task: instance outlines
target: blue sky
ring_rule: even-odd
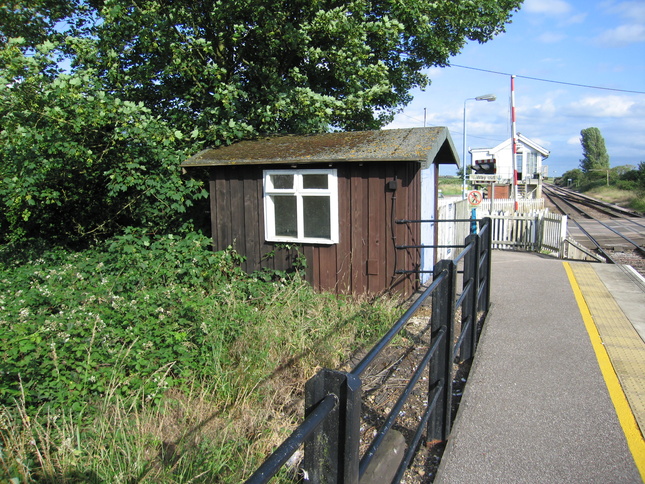
[[[516,130],[552,152],[546,162],[551,176],[557,176],[568,170],[578,167],[582,154],[580,131],[591,126],[599,128],[605,140],[612,167],[645,161],[645,0],[622,1],[556,0],[525,0],[521,10],[514,15],[505,32],[486,44],[469,43],[458,56],[451,58],[451,67],[428,69],[432,84],[423,91],[413,91],[414,99],[387,128],[419,127],[424,125],[424,107],[426,126],[447,126],[460,156],[462,152],[464,107],[465,99],[493,93],[497,98],[496,102],[472,101],[466,102],[467,144],[469,148],[492,147],[510,137],[510,73],[515,75]],[[583,85],[609,88],[598,89],[534,80],[526,77]],[[473,69],[479,69],[504,73],[500,74]],[[442,174],[454,174],[452,169]]]

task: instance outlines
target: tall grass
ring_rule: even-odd
[[[113,341],[108,339],[107,329],[85,328],[78,353],[83,375],[95,374],[106,380],[92,382],[91,390],[72,407],[53,399],[40,406],[34,403],[38,382],[23,383],[13,399],[0,407],[0,483],[134,483],[240,482],[291,432],[303,415],[303,383],[321,367],[338,367],[351,353],[377,339],[401,312],[395,299],[385,297],[371,301],[316,293],[297,276],[264,282],[251,277],[240,279],[243,290],[229,281],[208,289],[175,288],[170,294],[174,302],[160,313],[166,318],[156,320],[154,329],[138,330],[133,319],[128,328],[140,333],[126,344],[122,333]],[[178,354],[187,362],[194,355],[205,371],[180,374],[173,359],[155,359],[153,344],[161,346],[164,324],[173,329],[167,333],[169,340],[188,331],[190,336],[176,337],[181,350]],[[131,363],[143,360],[138,350],[147,347],[146,357],[161,364],[155,371],[142,373],[136,386]],[[88,293],[90,284],[84,287],[80,302],[130,300],[131,296],[103,292],[95,298]],[[59,373],[55,381],[66,381],[64,361],[45,367]],[[71,357],[47,349],[39,354],[59,360]],[[38,315],[35,306],[22,313],[27,324],[28,317]],[[150,296],[150,308],[159,306],[154,290]],[[33,345],[51,345],[52,341],[33,340]],[[148,334],[156,335],[149,346],[143,341]],[[131,276],[120,272],[120,285]],[[73,310],[67,302],[59,304],[68,312]],[[141,264],[133,270],[141,279]],[[55,295],[48,295],[47,304],[51,305]],[[116,325],[117,321],[106,321],[105,326]],[[186,318],[195,318],[190,324],[181,321]],[[95,364],[104,371],[93,373]],[[138,294],[137,301],[144,301],[144,294]],[[90,307],[95,315],[100,305]],[[142,325],[151,323],[142,316]],[[105,344],[114,349],[105,353]],[[134,288],[141,292],[143,283]],[[182,368],[193,368],[184,362]]]
[[[601,200],[635,210],[642,213],[645,213],[645,190],[640,189],[626,190],[613,186],[599,185],[584,192],[585,194]]]

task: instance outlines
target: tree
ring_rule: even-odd
[[[150,226],[159,231],[170,225],[173,217],[205,193],[190,181],[180,179],[178,162],[203,145],[217,145],[264,133],[308,133],[336,129],[369,129],[384,126],[410,99],[410,89],[430,82],[421,69],[431,66],[444,66],[469,40],[486,42],[502,31],[522,0],[380,0],[235,0],[13,0],[0,8],[0,238],[16,240],[28,235],[61,236],[77,240],[113,234],[128,224]]]
[[[179,221],[177,215],[206,193],[193,180],[181,180],[179,164],[188,154],[182,147],[181,134],[150,113],[143,105],[120,99],[104,90],[95,72],[78,69],[72,74],[61,73],[49,56],[51,50],[42,45],[30,56],[21,55],[20,48],[21,40],[9,40],[0,53],[0,198],[0,242],[18,242],[28,237],[39,237],[68,244],[100,239],[130,225],[147,226],[160,231],[167,230]]]
[[[560,186],[572,186],[576,187],[580,185],[580,184],[584,179],[584,173],[580,169],[576,168],[566,172],[560,177],[558,179],[556,183]]]
[[[604,138],[602,136],[599,129],[595,127],[592,127],[581,130],[581,142],[583,150],[583,158],[580,162],[580,166],[583,172],[588,173],[597,170],[608,170],[610,166],[609,161],[609,156],[606,150]]]
[[[93,68],[104,81],[108,89],[126,101],[140,102],[185,133],[198,129],[200,138],[211,144],[224,143],[257,133],[325,131],[330,127],[344,129],[378,128],[389,122],[395,113],[410,101],[409,89],[427,85],[428,79],[421,71],[425,67],[447,65],[449,57],[458,53],[468,40],[486,42],[502,31],[522,0],[403,0],[368,1],[364,0],[238,0],[234,2],[203,0],[100,0],[55,2],[40,0],[38,4],[57,3],[74,6],[72,14],[61,8],[56,10],[58,30],[70,19],[69,28],[63,32],[86,40],[85,49],[65,52],[73,57],[73,68]],[[44,17],[52,10],[42,9]]]

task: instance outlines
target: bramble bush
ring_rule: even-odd
[[[110,381],[119,381],[120,392],[129,393],[145,383],[147,398],[156,398],[163,390],[179,381],[206,376],[222,364],[218,357],[222,348],[238,335],[241,327],[254,317],[253,304],[239,306],[230,302],[236,297],[244,299],[252,294],[273,292],[274,286],[270,283],[258,284],[238,268],[239,256],[232,250],[216,253],[207,250],[210,240],[195,233],[180,237],[171,234],[158,237],[147,236],[133,229],[94,249],[76,253],[54,250],[24,264],[5,264],[0,283],[0,350],[3,355],[1,372],[4,384],[0,390],[0,403],[7,405],[20,396],[22,384],[27,406],[34,409],[47,402],[78,410],[92,397],[103,394]],[[172,366],[165,379],[152,383],[148,377],[164,366]]]
[[[183,217],[196,203],[208,194],[197,180],[182,177],[179,163],[197,148],[192,137],[174,128],[143,105],[118,97],[106,87],[95,71],[78,69],[71,73],[62,72],[56,56],[58,45],[52,41],[35,47],[32,55],[23,55],[26,39],[15,38],[0,46],[0,243],[22,244],[26,238],[37,237],[79,247],[108,238],[129,226],[145,226],[160,232],[176,231],[189,217]],[[80,40],[67,47],[81,50],[87,47]]]
[[[254,469],[301,415],[283,410],[300,393],[303,383],[320,367],[337,367],[355,350],[382,335],[400,312],[394,299],[365,300],[315,293],[297,273],[269,272],[246,274],[240,268],[241,257],[232,249],[214,253],[210,249],[211,239],[196,233],[158,235],[134,228],[79,253],[57,248],[17,251],[6,246],[0,249],[0,479],[16,479],[21,482],[132,482],[144,475],[152,482],[191,482],[197,475],[208,482],[237,482]],[[165,442],[172,442],[181,458],[164,457]]]

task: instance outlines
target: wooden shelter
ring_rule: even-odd
[[[305,277],[315,289],[347,294],[374,294],[392,290],[408,295],[418,286],[420,268],[431,267],[432,253],[417,246],[434,244],[435,233],[419,223],[395,223],[400,220],[434,219],[437,195],[438,164],[459,164],[459,159],[447,128],[434,127],[356,132],[341,132],[304,136],[290,135],[238,142],[229,146],[204,150],[181,164],[186,170],[204,166],[208,172],[212,237],[215,251],[231,246],[246,258],[244,269],[248,272],[264,268],[290,270],[297,260],[306,259]]]

